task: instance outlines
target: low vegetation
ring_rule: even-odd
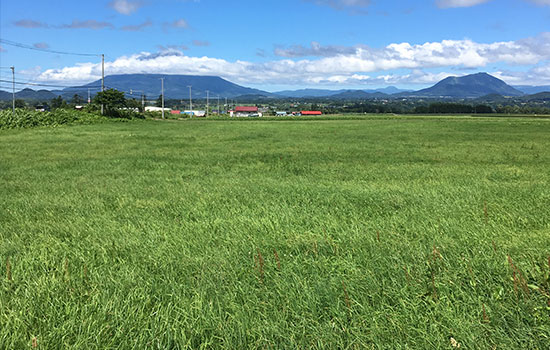
[[[0,129],[27,128],[42,126],[58,126],[66,124],[87,124],[99,122],[106,120],[105,118],[95,113],[91,113],[65,109],[57,109],[52,112],[43,112],[20,109],[16,109],[14,114],[12,110],[4,109],[6,110],[0,110]]]
[[[550,344],[550,121],[543,119],[358,116],[336,120],[239,120],[148,121],[0,131],[0,349],[65,348],[95,349],[272,348],[548,349]]]

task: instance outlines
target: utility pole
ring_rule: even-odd
[[[101,91],[104,92],[104,54],[101,55],[102,59],[102,78],[101,87]],[[101,113],[103,116],[104,112],[104,105],[102,102],[101,107]]]
[[[209,113],[209,92],[210,91],[206,90],[207,96],[207,98],[206,115],[210,114]]]
[[[191,116],[193,115],[192,108],[192,86],[190,85],[188,86],[189,90],[189,96],[190,106]]]
[[[91,102],[90,89],[90,88],[88,88],[88,104],[92,103]]]
[[[164,116],[164,78],[160,78],[161,82],[161,86],[162,102],[162,119],[166,118]]]
[[[13,116],[15,119],[15,68],[16,67],[12,66],[10,68],[12,71],[12,108]]]
[[[217,113],[219,117],[220,114],[220,97],[218,94],[217,98],[218,104],[218,108]]]

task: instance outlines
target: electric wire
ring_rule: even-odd
[[[45,48],[39,48],[29,45],[5,39],[0,39],[0,43],[16,47],[33,50],[38,51],[58,54],[69,55],[81,56],[94,57],[100,57],[101,55],[102,54],[83,53],[79,53],[63,51],[52,50]]]

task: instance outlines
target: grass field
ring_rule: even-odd
[[[131,122],[0,131],[0,349],[43,348],[107,349],[260,348],[345,348],[432,349],[549,349],[550,343],[550,120],[500,118],[360,116],[336,120]]]

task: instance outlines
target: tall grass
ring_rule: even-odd
[[[88,124],[101,122],[106,120],[106,118],[96,114],[79,111],[62,109],[58,109],[51,112],[40,112],[21,109],[16,109],[14,114],[12,110],[0,110],[0,129],[30,128],[44,126],[54,127],[69,124]]]
[[[107,123],[57,128],[0,131],[0,260],[6,268],[0,270],[0,348],[84,348],[88,349],[167,348],[496,348],[548,349],[550,342],[550,124],[547,120],[491,118],[417,118],[356,116],[331,121],[220,121]]]

